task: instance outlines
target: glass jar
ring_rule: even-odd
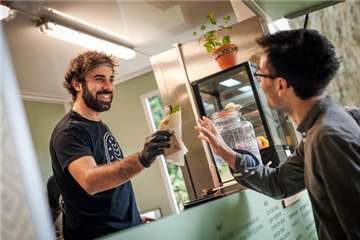
[[[241,149],[249,151],[253,154],[261,161],[261,157],[259,149],[254,130],[252,124],[244,119],[241,119],[241,115],[239,113],[236,109],[230,109],[214,113],[212,116],[212,120],[216,128],[219,132],[227,145],[232,148],[237,149]]]

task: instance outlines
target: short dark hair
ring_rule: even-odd
[[[107,66],[111,67],[114,73],[114,67],[117,66],[116,58],[112,55],[108,55],[102,52],[92,51],[87,51],[77,55],[76,57],[71,60],[68,67],[65,75],[65,79],[62,84],[64,88],[66,88],[71,95],[73,100],[75,100],[77,92],[76,91],[71,84],[72,81],[75,77],[81,84],[85,83],[85,76],[87,72],[96,67],[101,66]]]
[[[356,107],[352,106],[347,106],[345,107],[344,108],[344,109],[356,122],[359,126],[360,128],[360,109]]]
[[[314,96],[317,96],[323,93],[326,87],[335,75],[339,67],[340,62],[335,53],[334,46],[323,36],[319,34],[316,30],[300,29],[293,30],[281,31],[274,34],[268,34],[256,39],[256,42],[263,47],[268,56],[266,65],[272,75],[282,77],[287,80],[288,84],[293,87],[295,94],[300,98],[304,100]]]

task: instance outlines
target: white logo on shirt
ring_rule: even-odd
[[[104,136],[104,148],[107,162],[110,163],[115,160],[120,159],[123,157],[122,154],[120,147],[113,135],[109,132],[107,132]]]

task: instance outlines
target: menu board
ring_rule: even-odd
[[[167,239],[178,240],[189,239],[240,240],[261,240],[265,239],[270,240],[297,240],[304,239],[317,240],[317,235],[311,205],[308,194],[306,190],[302,192],[300,198],[285,208],[283,206],[282,201],[273,199],[252,190],[247,190],[189,209],[178,215],[167,217],[155,222],[133,228],[117,233],[105,238],[109,240],[122,239]]]

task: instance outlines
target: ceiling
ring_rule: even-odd
[[[124,44],[131,46],[137,53],[136,58],[129,60],[119,60],[119,66],[116,70],[116,83],[122,82],[151,71],[150,57],[171,49],[174,43],[186,43],[196,39],[192,34],[205,21],[206,10],[215,10],[217,16],[231,15],[231,24],[236,22],[234,12],[230,1],[129,1],[107,1],[103,2],[93,1],[38,1],[34,2],[28,1],[2,1],[2,3],[18,10],[17,16],[13,20],[6,22],[2,22],[8,43],[17,77],[21,94],[27,98],[44,99],[48,101],[70,101],[70,96],[61,86],[65,72],[70,59],[78,53],[88,49],[67,42],[52,38],[40,33],[35,27],[36,21],[44,14],[38,11],[40,6],[49,7],[114,32],[127,38]]]

